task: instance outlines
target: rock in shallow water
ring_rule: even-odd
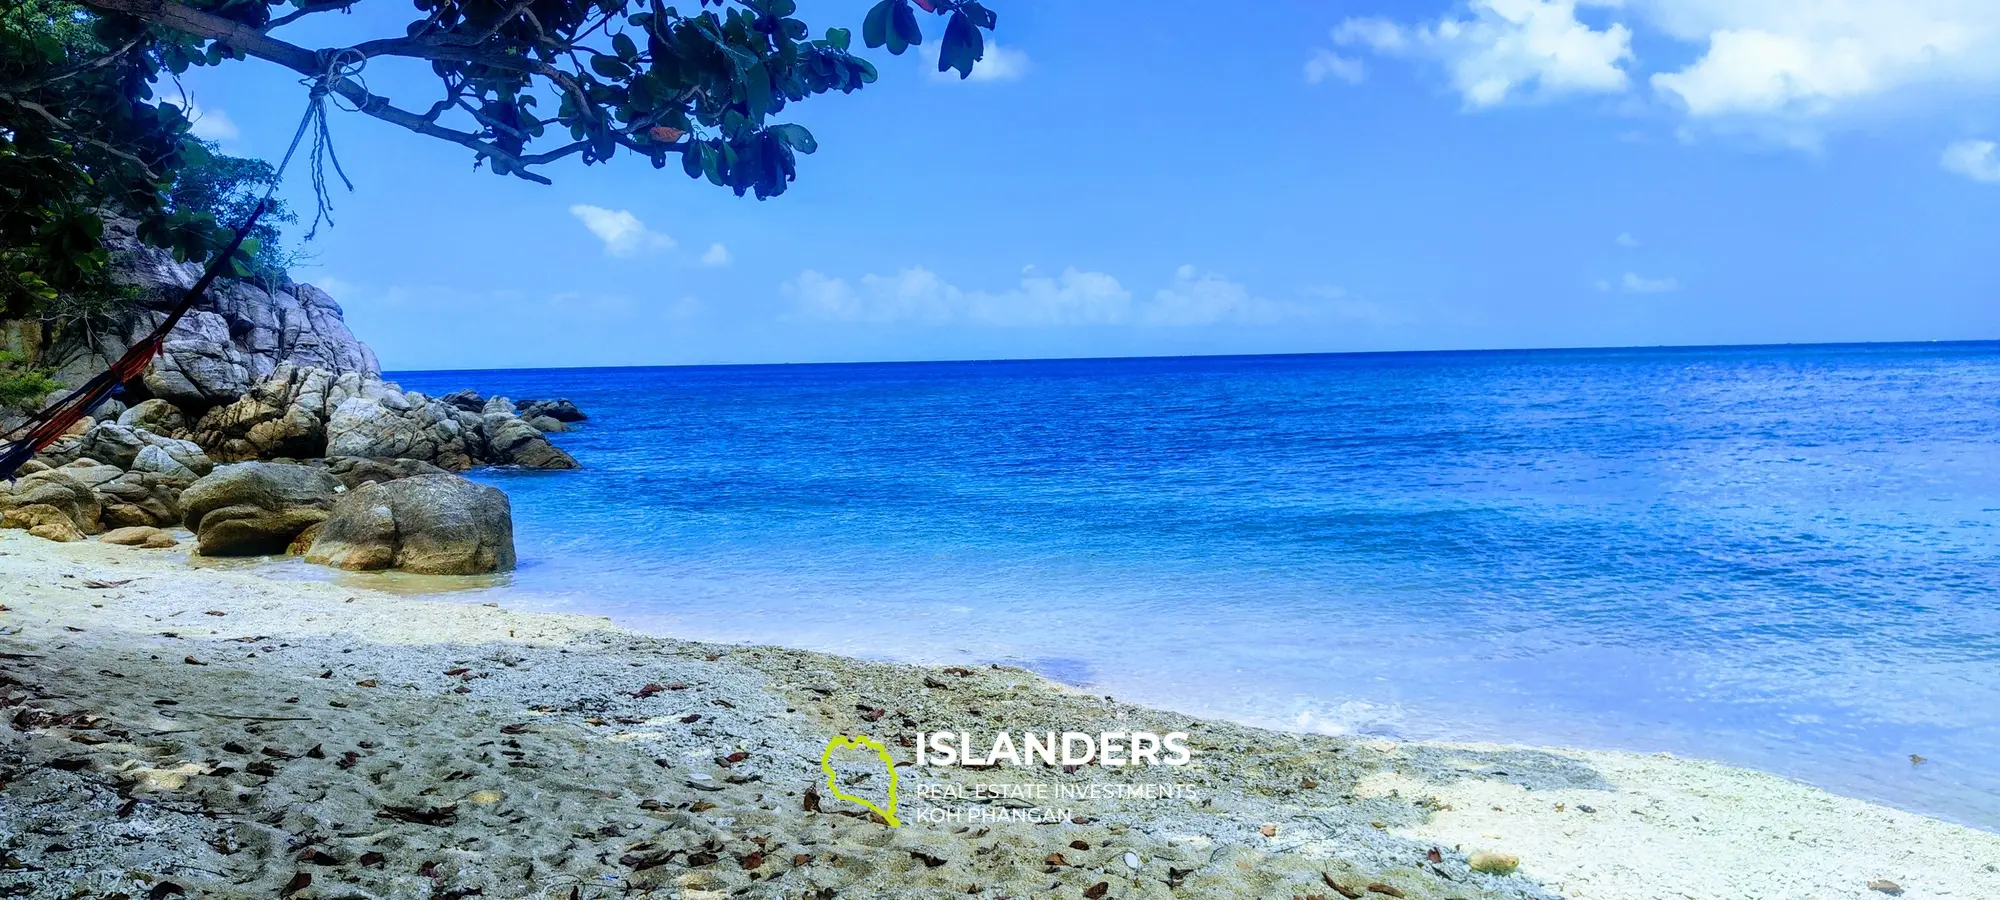
[[[341,497],[306,554],[307,561],[350,570],[396,569],[419,574],[458,575],[483,574],[511,570],[515,562],[510,502],[502,491],[447,474],[418,476],[362,486]]]
[[[178,541],[166,532],[154,527],[137,526],[117,528],[107,532],[98,539],[102,542],[108,544],[149,549],[169,549],[178,545]]]

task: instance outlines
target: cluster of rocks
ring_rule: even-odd
[[[166,529],[182,527],[193,533],[199,553],[209,556],[302,555],[310,562],[363,571],[394,569],[425,574],[462,575],[506,571],[515,565],[510,504],[504,493],[419,461],[403,459],[328,458],[304,464],[253,461],[216,466],[190,444],[173,470],[125,468],[85,456],[55,467],[39,460],[28,463],[13,486],[0,489],[0,527],[21,528],[48,540],[67,542],[98,534],[108,543],[165,550],[179,543]],[[85,435],[133,433],[133,429],[106,423]]]
[[[504,493],[451,474],[482,464],[548,469],[576,469],[575,459],[549,443],[543,430],[563,430],[587,417],[568,400],[515,402],[463,392],[437,399],[402,390],[375,374],[282,365],[241,397],[195,416],[161,397],[122,410],[115,421],[89,421],[22,468],[14,485],[0,485],[0,527],[21,528],[48,540],[73,541],[101,533],[107,542],[151,548],[177,546],[167,529],[185,527],[204,556],[234,556],[291,553],[317,563],[353,570],[395,569],[426,574],[475,574],[509,570],[515,565],[510,506]]]
[[[577,461],[546,438],[588,418],[568,399],[514,401],[463,390],[436,399],[383,380],[375,355],[349,331],[333,298],[308,284],[217,282],[166,339],[157,358],[123,399],[113,399],[0,487],[0,525],[61,542],[99,535],[107,542],[156,548],[178,545],[169,529],[185,527],[204,556],[297,553],[310,561],[356,570],[393,569],[434,574],[468,574],[509,570],[514,564],[510,510],[505,494],[451,474],[484,465],[559,470],[579,468]],[[60,381],[75,384],[104,370],[157,326],[200,275],[200,269],[138,242],[131,221],[106,221],[114,279],[132,289],[138,301],[117,323],[76,334],[8,333],[10,343],[32,343]]]
[[[345,457],[408,459],[430,463],[449,471],[462,471],[477,465],[502,465],[555,470],[578,468],[577,461],[548,441],[545,432],[568,430],[568,421],[580,421],[584,415],[566,400],[531,402],[532,417],[503,396],[485,400],[465,391],[441,399],[403,390],[374,373],[333,371],[285,364],[231,403],[211,408],[189,426],[191,439],[219,461]],[[480,401],[476,409],[465,398]]]

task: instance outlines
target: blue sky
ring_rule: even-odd
[[[351,112],[334,115],[333,138],[356,192],[336,194],[335,227],[322,229],[300,278],[328,288],[389,369],[2000,338],[2000,5],[1987,0],[1623,0],[1435,0],[1260,3],[1250,13],[1208,3],[1111,4],[999,0],[998,63],[973,82],[937,79],[917,58],[875,54],[882,81],[855,95],[822,96],[785,111],[820,138],[789,194],[760,204],[629,157],[609,166],[552,165],[553,187],[471,171],[469,152]],[[297,121],[305,93],[292,73],[255,61],[193,72],[185,81],[204,117],[198,128],[235,153],[277,158]],[[365,0],[354,15],[317,15],[278,33],[305,46],[334,46],[402,31],[408,3]],[[420,109],[432,99],[427,71],[379,59],[364,74],[373,90]],[[813,26],[859,25],[866,3],[800,1]],[[303,172],[294,172],[286,193],[304,207]]]

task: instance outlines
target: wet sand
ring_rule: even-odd
[[[635,634],[598,619],[417,599],[335,584],[268,579],[255,566],[191,566],[186,552],[50,542],[3,530],[0,534],[0,896],[398,898],[788,897],[975,897],[1848,898],[2000,897],[2000,836],[1834,795],[1764,773],[1663,756],[1498,746],[1387,742],[1267,731],[1122,704],[1007,667],[945,668],[876,663],[781,648],[713,645]],[[1187,732],[1189,766],[918,767],[906,739],[917,732]],[[899,828],[825,787],[821,755],[835,734],[872,737],[897,761]],[[887,773],[873,755],[848,749],[831,757],[840,790],[887,808]],[[1518,857],[1513,874],[1474,871],[1467,862],[1480,852]]]

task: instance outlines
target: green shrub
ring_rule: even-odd
[[[29,366],[24,358],[18,354],[0,350],[0,407],[10,407],[35,410],[50,393],[60,388],[60,384],[52,379],[48,371]]]

